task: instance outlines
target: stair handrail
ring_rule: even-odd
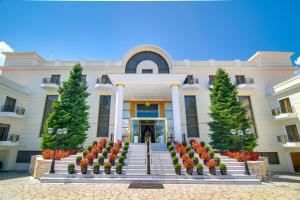
[[[145,141],[146,147],[146,157],[145,155],[147,169],[146,173],[149,175],[151,174],[150,167],[150,148],[151,136],[149,132],[146,132],[146,138],[145,136],[146,140],[146,143]]]

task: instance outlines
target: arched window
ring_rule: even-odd
[[[147,60],[153,61],[157,66],[158,68],[158,73],[169,73],[169,67],[167,61],[160,55],[154,52],[148,51],[142,51],[144,52],[140,52],[132,56],[128,61],[126,65],[125,72],[126,73],[137,73],[137,66],[138,66],[140,62]]]

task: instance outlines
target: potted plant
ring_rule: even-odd
[[[114,166],[116,158],[116,155],[114,154],[110,154],[109,156],[109,160],[112,165]]]
[[[215,160],[216,164],[216,166],[219,166],[220,164],[220,159],[221,158],[217,157],[212,158]]]
[[[76,156],[76,165],[80,165],[80,161],[82,160],[82,157],[80,156]]]
[[[182,146],[178,149],[178,152],[180,155],[181,158],[185,153],[186,155],[186,148],[183,146]]]
[[[124,143],[126,144],[124,145],[129,146],[129,142],[128,141]]]
[[[110,162],[105,162],[104,164],[104,168],[105,174],[110,174],[111,168],[112,166]]]
[[[209,148],[210,150],[209,146],[205,145],[204,148],[206,152],[209,152]]]
[[[187,146],[187,142],[185,140],[184,142],[183,140],[182,145],[186,147]]]
[[[94,147],[92,150],[94,154],[94,157],[97,158],[98,158],[99,148],[98,147]]]
[[[114,154],[117,155],[119,151],[119,148],[116,146],[115,146],[111,148],[110,153],[110,154]]]
[[[89,160],[85,158],[83,159],[82,159],[80,163],[81,171],[82,174],[86,174],[87,173],[87,169],[89,162]]]
[[[216,175],[216,162],[212,159],[211,159],[207,162],[207,166],[209,169],[209,171],[211,175]]]
[[[120,163],[119,162],[116,166],[116,173],[118,174],[122,174],[122,169],[123,165]]]
[[[122,140],[118,139],[117,142],[117,144],[121,149],[122,145]]]
[[[68,174],[73,174],[74,173],[75,165],[73,163],[69,163],[68,166]]]
[[[110,141],[109,144],[112,148],[113,145],[113,141]]]
[[[94,153],[91,152],[87,154],[86,158],[87,158],[89,162],[89,166],[90,164],[92,167],[93,163],[93,160],[95,156],[94,157]]]
[[[173,165],[176,165],[178,162],[178,158],[179,157],[175,156],[173,158],[172,156]]]
[[[123,147],[123,150],[128,150],[128,145],[125,144]]]
[[[195,165],[197,165],[199,163],[199,159],[197,157],[193,157],[192,159]]]
[[[221,163],[220,166],[220,173],[223,175],[227,175],[227,166],[225,164]]]
[[[108,152],[106,149],[104,150],[103,150],[102,154],[105,159],[107,158]]]
[[[104,158],[105,160],[104,156],[99,156],[98,159],[98,163],[101,165],[105,164],[104,163]]]
[[[208,153],[211,158],[214,158],[215,152],[214,154],[214,150],[211,149],[211,151],[210,149]]]
[[[106,150],[109,152],[112,147],[113,146],[107,145]]]
[[[167,147],[168,147],[172,144],[171,143],[169,140],[167,143]]]
[[[205,165],[207,164],[207,163],[210,159],[209,155],[205,152],[205,153],[202,154],[201,157]]]
[[[93,141],[93,146],[97,145],[98,144],[97,141]]]
[[[87,147],[88,151],[91,151],[93,147],[93,145],[88,145],[88,149]]]
[[[99,174],[99,169],[100,165],[98,163],[94,163],[96,164],[93,164],[93,173],[95,174]]]
[[[202,147],[205,147],[205,142],[203,141],[201,141],[200,144]]]
[[[190,158],[193,158],[194,156],[194,151],[193,150],[189,150],[188,153]]]
[[[198,175],[203,175],[203,165],[199,163],[196,165],[196,167]]]
[[[88,154],[88,150],[86,149],[84,149],[83,152],[83,157],[84,157]]]
[[[183,163],[188,160],[189,160],[189,156],[186,154],[184,154],[181,158],[183,161]]]
[[[126,155],[128,151],[127,150],[123,150],[121,154],[123,156],[126,158]]]
[[[171,157],[172,157],[176,156],[176,152],[177,151],[173,150],[171,152]]]
[[[176,165],[175,163],[175,172],[177,175],[181,175],[181,166],[178,162]]]
[[[189,146],[186,146],[186,150],[188,153],[191,149]]]
[[[186,167],[187,174],[192,175],[193,175],[193,171],[194,165],[193,161],[189,159],[190,160],[185,161],[184,164],[185,169]]]
[[[170,153],[173,149],[174,151],[174,146],[170,145],[168,148],[168,149]]]
[[[124,156],[120,156],[119,159],[119,164],[120,162],[123,166],[125,163],[124,164],[125,157]]]

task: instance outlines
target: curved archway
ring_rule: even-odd
[[[137,71],[137,67],[139,64],[139,63],[144,61],[149,60],[153,62],[157,65],[158,69],[158,73],[168,73],[170,72],[168,63],[167,62],[161,55],[155,52],[149,51],[143,51],[135,54],[130,58],[126,64],[125,71],[125,73],[136,73]]]

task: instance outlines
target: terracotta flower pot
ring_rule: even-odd
[[[104,169],[105,173],[106,174],[110,174],[111,170],[111,168],[106,168]]]
[[[82,174],[86,174],[87,172],[87,168],[81,168],[81,172]]]
[[[193,169],[187,168],[187,174],[189,175],[193,175]]]
[[[216,168],[210,168],[209,171],[211,175],[216,175]]]

